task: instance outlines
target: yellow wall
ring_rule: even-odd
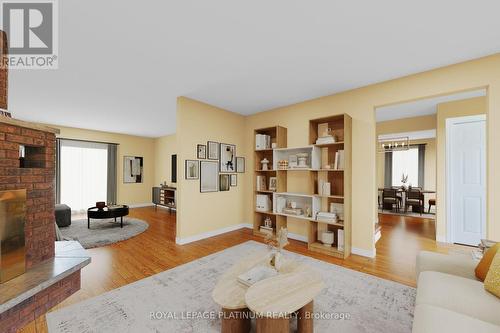
[[[176,134],[178,158],[178,197],[177,232],[177,238],[184,238],[198,235],[203,233],[237,225],[250,221],[244,219],[244,190],[247,188],[243,174],[238,174],[238,186],[229,188],[231,191],[207,193],[200,193],[200,180],[186,180],[184,174],[184,164],[186,159],[196,159],[197,144],[207,144],[207,141],[212,141],[236,145],[237,156],[246,156],[246,145],[244,141],[245,117],[235,113],[224,110],[184,97],[179,97],[177,103],[177,129]]]
[[[436,115],[429,115],[425,116],[415,117],[386,121],[382,122],[378,122],[376,125],[378,135],[385,134],[389,134],[405,132],[421,131],[425,130],[436,129]]]
[[[438,96],[468,90],[487,87],[489,95],[487,110],[500,110],[500,54],[491,56],[422,73],[361,88],[292,105],[252,115],[247,118],[245,136],[247,151],[251,151],[253,143],[253,129],[276,125],[288,127],[288,147],[308,144],[308,120],[345,112],[351,115],[353,119],[353,210],[352,214],[353,232],[353,248],[368,251],[374,254],[374,223],[377,219],[376,144],[376,131],[374,109],[377,107],[410,101],[420,98]],[[493,209],[500,198],[500,176],[490,171],[500,169],[500,151],[491,143],[488,147],[489,168],[488,189],[488,238],[500,239],[500,211]],[[488,112],[488,139],[490,143],[500,142],[500,112]],[[245,190],[245,220],[250,221],[253,208],[252,189],[249,185]],[[294,223],[290,228],[292,232],[301,232],[305,234],[305,226]],[[250,184],[252,175],[249,171],[245,176]],[[249,156],[247,165],[253,165],[253,156]],[[367,207],[373,207],[373,209],[363,209]]]
[[[128,135],[89,130],[58,126],[56,125],[49,126],[60,129],[60,133],[57,137],[64,138],[106,142],[119,144],[117,152],[117,171],[118,175],[117,186],[117,202],[130,205],[152,203],[151,193],[151,189],[154,183],[155,169],[154,139]],[[123,183],[123,156],[142,156],[144,159],[144,179],[142,183],[135,184]]]
[[[176,186],[176,184],[171,182],[171,156],[176,154],[176,138],[175,134],[173,135],[164,136],[154,139],[155,165],[155,172],[154,185],[157,186],[165,181],[170,186]],[[178,177],[183,173],[183,169],[179,170],[178,168]]]
[[[446,119],[451,118],[488,113],[488,97],[478,97],[475,98],[438,104],[437,123],[437,168],[438,172],[437,177],[437,217],[436,232],[438,240],[443,241],[446,239],[446,209],[444,205],[446,198]],[[488,226],[488,233],[487,237],[491,239],[500,240],[500,229],[499,214],[495,213],[492,197],[500,195],[492,187],[500,178],[499,174],[492,171],[499,170],[498,153],[492,154],[497,145],[493,143],[500,142],[492,140],[492,136],[496,136],[500,129],[500,124],[493,124],[494,120],[499,121],[492,111],[488,116],[488,149],[489,167],[488,182],[489,208],[486,209],[489,213]],[[497,100],[492,95],[492,91],[490,87],[490,102]],[[497,111],[500,105],[496,106]],[[497,163],[493,164],[492,159]],[[494,169],[493,165],[497,166]]]

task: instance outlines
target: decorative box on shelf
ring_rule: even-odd
[[[321,149],[313,145],[308,146],[292,148],[281,148],[273,150],[273,169],[286,170],[296,170],[320,169],[321,165]],[[288,163],[284,162],[288,160]]]
[[[256,197],[256,210],[262,212],[267,212],[271,211],[271,207],[272,205],[271,200],[269,196],[264,194],[257,194]]]

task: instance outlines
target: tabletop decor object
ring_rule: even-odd
[[[276,236],[270,234],[266,235],[265,241],[268,246],[268,249],[271,251],[270,256],[270,264],[275,270],[279,272],[282,265],[283,260],[282,251],[285,246],[289,244],[287,234],[288,236],[288,232],[286,228],[282,228],[276,232]]]

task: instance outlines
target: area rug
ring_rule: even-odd
[[[209,317],[221,310],[212,300],[211,293],[219,277],[236,262],[249,255],[266,249],[265,245],[250,241],[163,272],[98,296],[47,314],[46,318],[49,331],[53,333],[126,332],[220,332],[220,319]],[[314,320],[315,332],[370,332],[399,333],[411,331],[416,290],[410,287],[307,257],[286,251],[285,256],[290,257],[317,270],[327,286],[315,300],[315,313],[322,316]]]
[[[66,227],[61,227],[60,230],[65,239],[69,239],[78,240],[85,249],[107,245],[131,238],[147,230],[149,226],[145,221],[129,217],[124,217],[123,224],[123,228],[120,227],[119,218],[115,224],[114,219],[105,219],[99,220],[91,219],[90,229],[87,228],[87,219],[83,219],[73,220],[70,226]]]

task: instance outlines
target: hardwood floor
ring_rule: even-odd
[[[92,257],[92,263],[82,270],[82,289],[54,309],[66,306],[100,294],[163,271],[250,240],[263,241],[260,237],[253,236],[250,229],[242,229],[193,243],[181,246],[175,244],[175,214],[171,215],[167,210],[148,208],[131,209],[130,215],[148,222],[150,226],[147,231],[131,239],[103,247],[88,250]],[[435,224],[433,220],[393,215],[379,214],[382,237],[376,244],[377,256],[373,259],[353,255],[343,260],[308,251],[305,243],[291,240],[288,250],[349,268],[415,287],[415,257],[419,251],[424,250],[446,253],[450,251],[467,251],[471,248],[434,242]],[[44,315],[25,327],[21,332],[47,332]]]

